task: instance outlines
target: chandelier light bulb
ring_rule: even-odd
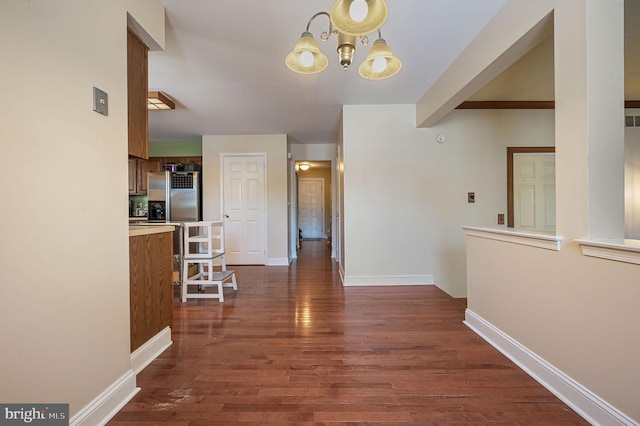
[[[382,57],[378,57],[373,61],[372,66],[373,71],[377,72],[378,73],[382,72],[386,69],[387,65],[387,61],[386,58]]]
[[[309,67],[313,65],[314,61],[314,58],[312,53],[308,51],[303,51],[300,55],[300,61],[301,65],[305,67]]]
[[[369,11],[368,4],[366,0],[354,0],[351,4],[349,8],[349,14],[352,20],[356,22],[362,22],[367,16]]]

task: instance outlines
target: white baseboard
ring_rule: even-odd
[[[627,416],[561,371],[472,311],[467,309],[465,313],[465,324],[517,365],[533,378],[593,425],[612,426],[618,426],[623,425],[628,426],[639,425],[635,421]]]
[[[100,426],[104,425],[141,390],[136,385],[136,376],[133,370],[129,370],[128,372],[115,382],[100,395],[71,418],[69,422],[70,426]]]
[[[288,266],[290,262],[288,258],[269,258],[267,261],[267,266]]]
[[[434,279],[432,275],[404,275],[402,276],[349,276],[343,277],[343,286],[393,286],[416,285],[434,285]]]
[[[142,370],[172,344],[171,335],[171,327],[165,327],[165,328],[133,352],[130,355],[132,369],[137,375]]]

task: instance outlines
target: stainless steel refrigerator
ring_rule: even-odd
[[[200,173],[196,171],[164,171],[160,172],[148,172],[147,176],[148,182],[148,222],[188,222],[201,220],[202,215],[201,204],[201,188]]]

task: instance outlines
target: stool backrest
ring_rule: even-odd
[[[183,224],[184,248],[183,256],[186,258],[212,258],[224,254],[224,235],[223,222],[219,221],[200,221],[198,222],[186,222]]]

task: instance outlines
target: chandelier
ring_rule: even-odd
[[[357,38],[364,45],[368,44],[367,34],[377,32],[378,36],[365,60],[359,67],[359,73],[362,77],[373,80],[381,80],[395,75],[402,66],[400,61],[392,52],[382,37],[380,28],[387,18],[388,12],[387,6],[384,0],[337,0],[331,9],[331,13],[319,12],[311,17],[306,28],[290,53],[286,56],[286,65],[293,71],[303,74],[314,74],[323,71],[328,65],[328,59],[320,49],[310,30],[311,23],[319,16],[327,16],[329,20],[329,30],[321,33],[320,39],[325,42],[333,35],[337,36],[337,47],[340,63],[346,71],[351,64],[356,50]]]

